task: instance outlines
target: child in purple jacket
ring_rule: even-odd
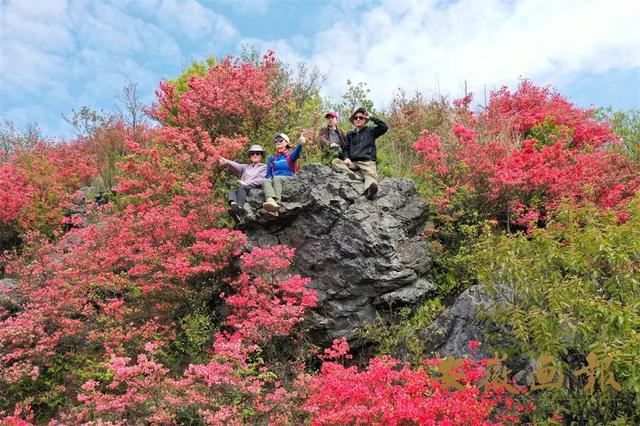
[[[262,163],[265,153],[264,149],[259,145],[252,145],[247,152],[250,160],[250,164],[241,164],[222,157],[219,160],[219,164],[228,168],[231,172],[240,177],[237,189],[230,190],[228,194],[228,201],[230,206],[230,210],[237,222],[241,222],[240,214],[244,212],[244,205],[247,195],[250,190],[260,188],[265,177],[266,173],[266,164]]]

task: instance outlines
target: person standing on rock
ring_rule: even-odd
[[[354,111],[349,120],[354,125],[355,129],[347,133],[344,145],[342,151],[342,157],[332,160],[332,168],[337,172],[342,172],[347,174],[350,179],[357,180],[364,180],[364,195],[371,200],[375,199],[378,188],[377,182],[376,151],[375,140],[387,132],[388,128],[387,124],[378,118],[372,117],[370,113],[363,108],[359,108]],[[374,122],[375,126],[365,126],[370,121]]]
[[[288,136],[282,132],[274,136],[275,149],[275,153],[269,156],[267,163],[266,178],[263,182],[263,187],[266,200],[263,204],[263,208],[272,215],[277,216],[280,209],[280,204],[282,196],[283,185],[283,181],[297,174],[297,161],[300,156],[305,138],[301,135],[299,139],[299,143],[291,153],[289,150],[290,146]]]
[[[241,164],[227,159],[222,156],[219,160],[219,164],[228,168],[231,172],[240,177],[237,188],[233,189],[228,192],[228,202],[230,206],[230,214],[238,223],[242,223],[242,216],[245,212],[244,205],[247,195],[250,190],[260,188],[264,179],[266,172],[266,165],[262,161],[266,153],[264,149],[259,145],[254,144],[248,149],[249,164]]]
[[[342,151],[346,137],[346,133],[338,127],[338,116],[336,112],[330,111],[325,116],[328,125],[320,129],[318,136],[320,146],[325,157],[335,157],[336,151],[340,157],[342,156]]]

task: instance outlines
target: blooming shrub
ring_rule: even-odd
[[[151,423],[170,423],[188,412],[210,424],[240,424],[246,416],[257,418],[286,418],[293,413],[285,397],[290,391],[285,390],[266,364],[258,365],[252,357],[264,343],[276,336],[289,334],[302,319],[304,308],[315,305],[314,293],[303,288],[307,281],[298,276],[284,277],[281,272],[288,267],[294,254],[292,249],[277,246],[266,249],[255,249],[242,256],[243,275],[231,284],[239,292],[227,298],[231,311],[224,324],[230,329],[216,334],[209,362],[205,364],[192,364],[187,367],[182,378],[171,378],[168,369],[154,359],[162,346],[154,342],[147,343],[144,348],[147,353],[138,354],[136,362],[131,363],[131,358],[114,356],[105,364],[113,376],[108,384],[90,380],[83,385],[77,400],[83,404],[76,410],[76,421],[116,418],[134,420],[144,419]],[[236,404],[237,398],[242,398],[242,405]]]
[[[479,213],[481,218],[498,220],[508,226],[514,225],[526,228],[545,223],[561,201],[568,200],[577,203],[590,201],[604,209],[615,208],[634,194],[640,185],[638,166],[611,148],[619,142],[609,126],[593,120],[591,111],[578,108],[547,88],[538,88],[525,80],[513,95],[505,88],[493,93],[485,111],[473,115],[462,103],[458,115],[461,120],[452,126],[453,138],[443,139],[442,135],[425,132],[413,146],[422,156],[423,163],[417,167],[418,173],[427,178],[436,189],[434,202],[439,211],[445,212],[464,203]]]
[[[2,163],[0,166],[0,204],[4,207],[0,211],[0,226],[5,227],[18,220],[23,209],[30,203],[34,190],[29,184],[24,173],[20,169],[16,169],[13,165]]]
[[[218,135],[225,135],[231,137],[242,135],[253,141],[270,140],[276,131],[283,131],[282,123],[277,122],[290,110],[291,90],[278,91],[276,87],[281,74],[273,52],[269,52],[256,63],[244,62],[234,58],[227,58],[219,64],[212,64],[204,76],[197,73],[190,76],[188,80],[188,90],[184,93],[169,82],[163,81],[157,93],[157,104],[152,112],[152,116],[167,126],[174,128],[188,128],[198,132],[207,132],[213,140]]]
[[[258,354],[274,338],[290,335],[306,308],[315,304],[314,294],[304,288],[307,280],[285,274],[294,252],[282,246],[255,250],[241,257],[241,274],[229,260],[240,255],[245,245],[245,235],[222,226],[224,210],[219,196],[224,188],[217,160],[220,156],[233,157],[248,141],[238,134],[251,119],[256,126],[276,105],[267,90],[272,78],[270,60],[259,66],[229,62],[211,69],[203,81],[191,81],[190,90],[176,100],[178,115],[169,115],[169,96],[161,95],[155,114],[165,119],[163,127],[125,136],[125,154],[118,163],[113,202],[97,211],[97,222],[68,232],[57,240],[49,240],[37,232],[27,232],[20,256],[6,263],[6,272],[18,278],[19,305],[0,309],[0,411],[14,412],[15,404],[30,403],[37,422],[51,417],[64,424],[81,422],[116,423],[144,419],[153,424],[188,418],[214,422],[240,422],[247,418],[287,418],[297,412],[285,406],[293,391],[283,388],[282,370],[291,375],[298,367],[276,369]],[[40,148],[17,159],[26,170],[25,181],[34,185],[34,194],[59,193],[76,188],[97,171],[94,167],[95,149],[87,157],[81,145]],[[192,363],[178,344],[185,318],[196,305],[212,318],[223,303],[229,314],[215,320],[205,363]],[[46,200],[40,203],[41,211],[54,217],[62,206]],[[222,96],[220,103],[209,104],[211,89]],[[233,100],[247,102],[244,108],[234,104]],[[24,224],[38,230],[32,219]]]
[[[13,232],[20,233],[30,230],[37,230],[49,235],[61,229],[64,210],[68,205],[74,193],[83,186],[87,185],[96,174],[97,168],[85,145],[77,141],[72,143],[62,143],[58,144],[39,142],[32,150],[18,152],[9,164],[3,164],[0,169],[0,194],[3,204],[7,206],[0,215],[0,226],[10,225]]]
[[[449,424],[454,425],[493,425],[503,421],[513,424],[518,422],[522,413],[529,411],[534,407],[513,402],[524,389],[514,388],[516,394],[510,395],[500,383],[493,383],[481,390],[479,384],[487,375],[487,359],[479,363],[472,360],[460,360],[456,372],[437,371],[443,363],[441,359],[425,359],[423,367],[413,369],[390,357],[373,358],[366,369],[360,370],[355,366],[346,368],[338,362],[330,361],[323,364],[320,373],[309,378],[308,389],[308,398],[304,406],[311,415],[311,424],[318,425],[355,424],[386,425],[418,424],[423,425]],[[334,341],[334,350],[329,353],[336,358],[345,354],[345,341]],[[454,374],[456,388],[451,389],[444,374]]]

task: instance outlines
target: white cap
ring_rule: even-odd
[[[287,144],[290,142],[290,141],[287,135],[283,133],[279,133],[274,136],[274,141],[279,138],[281,138],[285,140]]]

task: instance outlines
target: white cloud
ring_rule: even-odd
[[[237,35],[237,29],[223,16],[204,6],[196,0],[163,0],[158,6],[158,16],[164,28],[167,28],[185,35],[193,39],[201,38],[206,36],[227,40]]]
[[[66,26],[68,21],[65,15],[68,7],[67,0],[45,2],[36,6],[30,2],[8,1],[2,7],[2,36],[3,42],[14,41],[30,44],[48,52],[64,53],[74,48],[73,36]]]
[[[233,7],[237,11],[247,14],[262,14],[268,11],[270,0],[215,0],[216,3],[222,4]],[[281,5],[283,4],[282,0],[278,1],[280,2],[275,2],[276,5]]]
[[[123,2],[101,2],[86,0],[49,0],[45,2],[38,0],[3,0],[0,12],[0,93],[2,118],[14,120],[18,126],[31,122],[41,122],[43,130],[61,131],[66,127],[59,116],[83,105],[89,105],[95,108],[112,109],[114,98],[128,81],[139,82],[140,95],[150,102],[160,77],[157,67],[178,68],[181,56],[180,47],[170,34],[155,23],[155,13],[147,17],[136,16],[126,10],[127,4]]]
[[[409,92],[417,88],[426,95],[438,92],[453,97],[461,95],[466,81],[470,90],[481,94],[484,86],[489,90],[504,84],[512,85],[521,77],[528,77],[540,84],[551,84],[557,87],[577,81],[587,73],[598,75],[614,70],[640,70],[640,0],[381,0],[328,0],[320,11],[305,14],[305,6],[295,20],[304,31],[278,40],[241,39],[242,33],[219,11],[234,8],[231,13],[288,15],[287,1],[253,0],[0,0],[0,97],[3,117],[25,119],[30,107],[35,114],[47,113],[52,118],[84,104],[108,108],[126,80],[139,82],[139,91],[150,98],[160,78],[174,75],[193,58],[200,59],[210,53],[222,53],[237,42],[255,44],[260,50],[274,49],[280,58],[290,63],[302,61],[317,65],[328,77],[323,88],[324,94],[337,98],[344,92],[346,80],[367,82],[377,105],[385,105],[399,86]],[[47,121],[45,117],[33,116],[28,121]],[[245,17],[250,23],[257,17]]]
[[[429,94],[436,92],[452,96],[462,95],[465,81],[475,93],[481,93],[484,85],[489,90],[505,84],[512,85],[522,76],[546,84],[561,85],[584,73],[602,73],[616,69],[637,69],[640,76],[640,26],[636,23],[640,12],[640,0],[568,0],[564,1],[550,0],[461,0],[453,2],[385,0],[374,8],[361,4],[359,9],[342,14],[348,18],[330,20],[328,27],[310,36],[311,51],[304,56],[291,40],[261,41],[258,46],[276,48],[276,54],[286,60],[306,60],[316,65],[329,76],[324,88],[326,94],[336,97],[343,93],[346,80],[367,82],[376,103],[386,104],[397,87]],[[340,5],[327,5],[333,16],[339,16]]]
[[[121,67],[122,63],[138,62],[137,68],[145,69],[144,58],[150,56],[156,60],[179,62],[180,49],[174,40],[156,25],[126,14],[112,5],[78,0],[68,3],[64,1],[54,2],[26,1],[9,1],[2,9],[2,39],[0,78],[2,82],[3,96],[12,96],[22,92],[35,93],[41,90],[48,91],[53,86],[64,84],[78,91],[80,80],[106,70],[110,72]]]

